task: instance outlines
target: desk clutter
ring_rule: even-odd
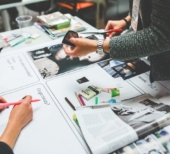
[[[1,36],[0,44],[0,48],[4,48],[9,46],[13,47],[16,46],[21,43],[24,42],[27,44],[30,44],[32,40],[36,39],[41,36],[37,33],[30,34],[26,34],[22,35],[22,32],[17,32],[19,33],[13,33],[5,36]]]
[[[149,78],[149,73],[150,69],[148,60],[144,58],[125,61],[115,61],[111,59],[109,54],[100,55],[95,52],[81,57],[74,58],[67,55],[64,51],[61,43],[58,43],[44,47],[43,43],[29,49],[29,51],[21,50],[15,51],[11,53],[0,54],[0,73],[1,71],[0,94],[9,102],[14,102],[10,105],[19,104],[13,100],[19,100],[26,95],[31,95],[34,101],[39,102],[32,104],[34,115],[33,119],[28,126],[24,128],[15,145],[14,152],[18,154],[22,154],[26,152],[28,154],[44,154],[48,153],[52,154],[61,153],[100,154],[113,153],[117,154],[132,153],[157,153],[161,154],[170,152],[170,114],[170,107],[169,103],[170,97],[169,81],[165,82],[155,82],[151,84]],[[36,26],[44,31],[48,35],[54,39],[66,34],[72,25],[74,18],[63,17],[63,14],[58,13],[45,16],[44,15],[40,22],[36,23]],[[6,36],[3,36],[1,49],[7,45],[11,40],[15,46],[15,41],[20,40],[21,34],[17,33]],[[4,131],[12,107],[2,111],[0,118],[1,123],[0,128],[0,133]],[[97,39],[96,35],[88,36],[89,39]],[[54,28],[56,33],[54,37],[50,31]],[[58,15],[62,22],[64,18],[64,23],[57,22]],[[33,34],[32,39],[40,37],[37,34]],[[31,40],[29,36],[27,40]]]
[[[59,11],[51,14],[39,16],[37,16],[38,20],[34,25],[43,32],[48,35],[51,39],[55,39],[64,35],[70,30],[78,32],[86,30],[86,27],[84,27],[83,23],[82,23],[79,21],[74,17],[70,14],[63,14]]]

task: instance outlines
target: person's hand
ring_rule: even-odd
[[[33,112],[31,102],[32,98],[31,96],[27,96],[22,100],[20,101],[23,102],[19,105],[14,106],[10,114],[9,120],[8,124],[10,125],[10,124],[14,126],[12,127],[16,127],[21,130],[24,127],[31,121],[33,116]]]
[[[13,109],[11,111],[7,126],[6,126],[5,130],[0,138],[0,141],[5,143],[8,144],[13,150],[13,148],[18,137],[23,127],[24,127],[31,121],[33,116],[33,112],[31,104],[32,97],[30,96],[25,96],[21,101],[22,103],[13,107]],[[4,101],[3,98],[2,100]]]
[[[75,44],[77,46],[75,47],[70,47],[69,49],[67,45],[63,45],[63,48],[66,54],[71,56],[74,57],[78,57],[86,55],[92,52],[96,51],[97,46],[97,42],[96,40],[92,40],[84,38],[80,38],[82,37],[78,38],[71,38],[70,41],[71,42]]]
[[[7,103],[5,99],[4,98],[0,96],[0,103]],[[4,109],[4,107],[0,107],[0,111]]]
[[[122,28],[124,30],[126,27],[126,22],[123,20],[113,20],[115,21],[109,20],[105,28],[105,31],[116,28]],[[109,34],[109,37],[112,37],[118,34],[115,32],[113,32]]]

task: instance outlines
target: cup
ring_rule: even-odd
[[[31,35],[31,30],[30,26],[32,25],[32,16],[27,15],[23,15],[18,17],[17,16],[16,20],[18,24],[20,29],[21,29],[21,32],[23,36],[27,37]]]
[[[32,16],[27,15],[24,15],[17,17],[16,20],[18,24],[21,31],[21,33],[23,37],[23,42],[24,40],[26,44],[30,44],[32,41],[30,38],[32,34],[31,30],[32,20]]]

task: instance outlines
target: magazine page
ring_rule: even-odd
[[[90,148],[93,154],[98,154],[109,153],[114,151],[138,139],[138,137],[135,131],[128,125],[120,119],[117,115],[113,113],[109,107],[106,108],[90,110],[90,109],[79,110],[75,112],[78,122],[79,125],[86,141]]]
[[[170,110],[170,106],[162,103],[157,99],[152,97],[151,95],[146,94],[127,101],[120,102],[122,103],[112,104],[111,107],[112,111],[120,118],[135,130],[138,135],[139,138],[142,138],[158,130],[163,127],[167,126],[170,122],[169,115]]]

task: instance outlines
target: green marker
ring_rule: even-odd
[[[97,106],[98,102],[98,97],[96,97],[95,99],[95,103]]]
[[[118,90],[110,90],[111,97],[119,96],[120,95],[120,91]]]

